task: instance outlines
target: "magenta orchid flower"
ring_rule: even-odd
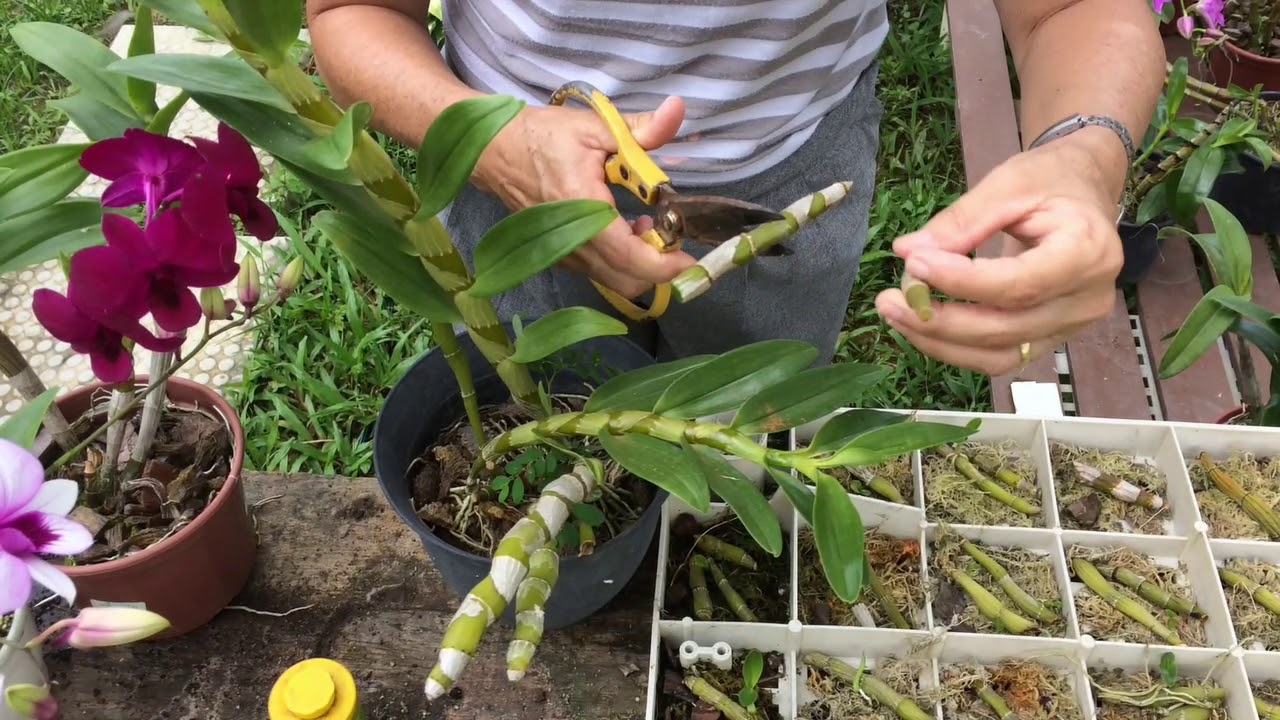
[[[80,166],[94,175],[113,181],[103,193],[101,201],[105,207],[127,207],[143,204],[149,218],[163,205],[176,199],[189,178],[203,162],[200,153],[193,147],[176,139],[134,128],[125,131],[123,136],[99,141],[87,147],[80,157]]]
[[[1156,14],[1161,14],[1164,10],[1169,4],[1173,0],[1153,0],[1152,5],[1153,9]]]
[[[74,481],[65,479],[44,480],[44,468],[33,454],[11,441],[0,439],[0,614],[12,613],[30,600],[34,581],[63,597],[69,602],[74,602],[76,591],[70,579],[40,555],[69,556],[82,552],[91,546],[93,538],[85,527],[66,517],[75,504],[79,488]]]
[[[1225,24],[1225,0],[1200,0],[1191,8],[1204,19],[1210,30],[1216,30]]]
[[[267,241],[274,237],[278,229],[278,221],[271,208],[258,197],[258,186],[263,177],[261,167],[253,148],[243,136],[225,123],[219,123],[217,141],[195,137],[189,138],[212,169],[226,182],[227,204],[231,213],[240,218],[248,232],[261,241]]]

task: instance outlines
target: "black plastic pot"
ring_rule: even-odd
[[[374,429],[374,469],[382,490],[397,514],[417,533],[431,559],[449,587],[460,599],[486,576],[489,570],[490,558],[458,549],[437,535],[415,514],[407,474],[410,463],[445,431],[465,415],[454,376],[438,348],[433,348],[414,364],[388,394]],[[628,530],[598,546],[589,557],[566,556],[561,559],[558,583],[545,608],[544,626],[551,630],[581,622],[613,600],[639,568],[656,532],[667,493],[655,487],[652,502]],[[635,343],[615,335],[581,342],[561,353],[551,389],[555,393],[587,394],[588,390],[580,375],[572,372],[575,358],[586,357],[612,375],[653,364],[655,360]],[[480,405],[500,403],[509,396],[506,387],[465,332],[458,337],[471,368]],[[511,604],[498,621],[509,626],[515,621]]]
[[[1119,222],[1117,229],[1122,242],[1124,257],[1124,263],[1116,281],[1116,286],[1124,286],[1136,284],[1146,277],[1157,261],[1160,253],[1160,241],[1158,235],[1160,229],[1173,224],[1170,218],[1163,216],[1141,225],[1124,221]]]
[[[1280,234],[1280,162],[1273,162],[1270,168],[1264,168],[1260,157],[1250,150],[1238,156],[1243,172],[1221,173],[1210,192],[1210,197],[1221,204],[1239,220],[1246,232],[1254,234]],[[1280,92],[1268,91],[1261,93],[1262,99],[1269,101],[1280,100]]]

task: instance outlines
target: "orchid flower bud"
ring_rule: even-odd
[[[237,283],[238,298],[240,303],[246,310],[250,310],[260,301],[261,291],[258,266],[255,260],[251,257],[246,257],[241,265]]]
[[[164,630],[170,626],[169,620],[158,614],[144,609],[116,606],[112,607],[90,607],[80,610],[79,614],[68,623],[68,631],[61,641],[78,649],[85,649],[128,644],[148,637]]]
[[[200,297],[200,303],[204,316],[210,320],[226,320],[235,306],[235,301],[224,299],[220,288],[203,288]]]
[[[281,274],[277,286],[277,293],[279,298],[283,300],[299,286],[303,270],[303,257],[297,257],[290,261]]]
[[[35,720],[56,720],[59,716],[59,708],[55,698],[50,693],[48,685],[40,686],[29,684],[15,684],[5,689],[5,700],[7,707],[20,717]]]
[[[1179,34],[1185,38],[1190,38],[1195,28],[1195,18],[1189,15],[1185,15],[1178,18],[1176,22],[1176,27]]]

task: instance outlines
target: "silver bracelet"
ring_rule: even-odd
[[[1028,150],[1033,149],[1052,140],[1063,137],[1088,126],[1102,126],[1110,129],[1118,135],[1125,148],[1127,158],[1131,161],[1136,157],[1135,145],[1130,134],[1123,124],[1112,118],[1104,116],[1084,115],[1076,114],[1057,123],[1046,130],[1029,145]]]

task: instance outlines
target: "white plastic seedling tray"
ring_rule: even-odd
[[[669,618],[664,611],[672,522],[691,509],[672,498],[665,506],[659,541],[647,707],[647,720],[660,720],[664,698],[662,673],[664,649],[709,653],[720,642],[737,657],[752,649],[785,655],[785,676],[761,694],[763,702],[774,701],[782,718],[794,719],[812,699],[804,653],[819,652],[873,672],[877,664],[889,658],[919,662],[921,688],[936,687],[942,670],[954,663],[999,664],[1006,660],[1036,661],[1060,674],[1071,689],[1082,718],[1098,718],[1089,674],[1116,668],[1159,676],[1161,656],[1172,651],[1180,677],[1197,682],[1211,676],[1226,692],[1225,713],[1233,720],[1259,720],[1250,691],[1251,683],[1280,679],[1280,654],[1236,633],[1216,568],[1232,557],[1258,558],[1280,564],[1280,543],[1213,536],[1199,509],[1187,465],[1205,450],[1221,464],[1234,451],[1246,451],[1261,459],[1280,455],[1280,431],[1257,427],[1063,417],[1042,419],[1002,414],[917,411],[916,420],[964,424],[977,417],[982,422],[973,442],[1016,441],[1034,467],[1041,511],[1032,528],[944,522],[948,531],[990,546],[1011,547],[1043,555],[1057,582],[1063,619],[1058,633],[1015,635],[992,631],[958,632],[933,616],[933,588],[929,572],[930,545],[941,528],[926,495],[921,453],[911,456],[914,502],[904,505],[851,494],[867,530],[920,542],[923,608],[902,608],[909,620],[923,614],[919,629],[818,625],[801,623],[798,536],[805,523],[780,491],[774,492],[770,504],[778,514],[790,558],[789,577],[778,577],[777,591],[787,594],[791,614],[785,623],[705,622],[689,617]],[[1071,548],[1131,548],[1161,565],[1180,568],[1179,590],[1207,612],[1202,646],[1110,641],[1094,636],[1076,608],[1076,597],[1089,592],[1070,572]],[[1152,525],[1130,533],[1072,529],[1064,524],[1050,450],[1055,441],[1103,451],[1122,450],[1162,472],[1166,483],[1162,496],[1168,507]],[[788,449],[805,446],[822,423],[813,423],[787,432]],[[713,504],[710,512],[695,516],[703,525],[729,513],[726,506]],[[981,582],[1010,608],[1014,607],[985,575]],[[761,483],[764,476],[751,464],[738,465]],[[724,603],[713,582],[707,578],[713,602]],[[943,720],[941,707],[921,706]],[[758,558],[767,557],[754,545],[744,546]]]

